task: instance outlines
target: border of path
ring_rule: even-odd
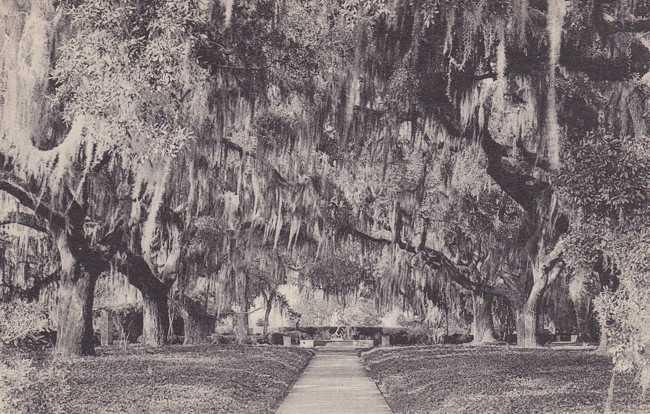
[[[285,390],[283,395],[275,401],[272,405],[268,406],[268,413],[275,413],[286,398],[291,392],[293,388],[297,382],[302,376],[304,372],[310,364],[316,354],[314,350],[308,350],[312,354],[307,362],[301,369],[299,373],[295,377]]]

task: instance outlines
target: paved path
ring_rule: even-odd
[[[339,352],[318,351],[279,408],[276,414],[391,414],[390,409],[374,383],[368,376],[355,352]]]

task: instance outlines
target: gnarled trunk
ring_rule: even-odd
[[[62,356],[93,355],[95,342],[92,315],[95,285],[99,275],[104,268],[104,263],[98,258],[91,255],[87,252],[83,262],[73,255],[68,234],[60,233],[56,237],[61,264],[61,270],[58,293],[57,314],[57,339],[55,347],[55,353]]]
[[[143,326],[142,343],[149,346],[158,347],[164,345],[167,341],[167,336],[169,328],[169,315],[168,296],[170,288],[170,284],[166,284],[156,277],[145,260],[141,256],[128,254],[126,260],[118,261],[117,264],[119,270],[126,275],[130,283],[139,290],[142,295],[143,301]]]
[[[493,343],[497,341],[494,332],[494,327],[492,309],[493,297],[479,292],[475,292],[472,297],[473,301],[473,321],[472,325],[473,343],[477,344],[488,343]]]
[[[516,311],[517,333],[517,346],[524,348],[534,348],[540,346],[538,335],[538,315],[541,302],[546,285],[546,281],[544,277],[540,275],[534,274],[534,282],[528,297],[525,302],[521,303]]]
[[[237,344],[245,344],[248,338],[248,306],[249,308],[248,299],[248,282],[246,273],[239,269],[235,274],[235,297],[236,303],[234,319],[234,329],[235,339]]]
[[[154,288],[146,288],[142,290],[143,298],[143,344],[148,346],[157,347],[164,345],[167,341],[167,336],[169,325],[168,289]]]
[[[57,317],[57,339],[55,349],[56,354],[64,356],[95,355],[94,348],[95,344],[92,313],[94,298],[94,291],[98,274],[87,272],[84,266],[70,256],[66,258],[67,263],[62,263],[61,277],[58,292]]]

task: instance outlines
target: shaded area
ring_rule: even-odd
[[[591,413],[603,412],[612,368],[610,358],[581,350],[526,350],[497,347],[443,346],[378,349],[363,354],[362,358],[369,369],[372,377],[378,382],[387,401],[395,413],[427,413],[474,412],[511,413],[552,412],[556,413],[577,412]],[[649,400],[639,407],[641,391],[633,379],[633,374],[616,376],[613,407],[614,412],[650,412]]]
[[[63,413],[196,413],[271,413],[286,394],[288,389],[300,374],[313,354],[307,350],[272,347],[170,346],[161,349],[130,348],[125,351],[117,348],[99,348],[99,357],[75,360],[72,365],[71,392],[67,400],[61,402]]]

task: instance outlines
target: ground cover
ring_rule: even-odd
[[[311,358],[312,352],[301,349],[265,346],[169,346],[159,349],[130,347],[125,350],[118,347],[103,347],[98,349],[98,356],[81,358],[54,364],[47,362],[47,369],[56,366],[55,372],[47,375],[40,375],[46,368],[40,368],[30,374],[31,378],[37,378],[42,383],[35,386],[33,381],[24,391],[35,395],[24,399],[27,403],[29,412],[98,413],[263,413],[274,411]],[[10,361],[5,361],[4,375],[0,375],[0,385],[7,387],[12,380],[7,374],[7,364],[17,366]],[[34,402],[34,398],[44,397],[55,401]],[[31,362],[38,366],[41,362]]]
[[[588,350],[525,350],[505,347],[439,346],[376,349],[362,354],[362,358],[371,376],[377,383],[395,414],[417,413],[456,413],[460,412],[477,413],[588,413],[603,412],[607,398],[612,366],[610,359]],[[634,381],[634,374],[616,375],[612,411],[629,413],[650,412],[650,402],[641,398],[641,391]]]

